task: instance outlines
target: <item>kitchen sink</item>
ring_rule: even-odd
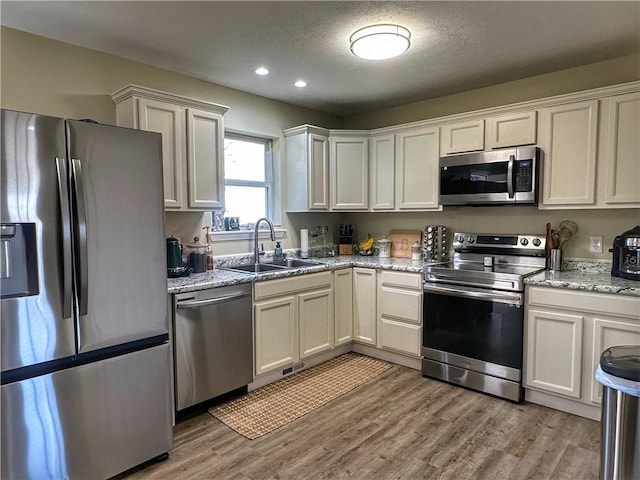
[[[252,263],[250,264],[242,264],[224,267],[220,268],[224,270],[235,271],[245,273],[257,273],[273,271],[281,271],[287,268],[283,266],[261,263],[257,264]]]
[[[219,268],[226,270],[247,273],[255,273],[253,274],[272,271],[279,271],[288,269],[312,266],[323,265],[319,262],[296,259],[287,259],[285,260],[277,260],[256,264],[252,263],[246,264],[233,265]]]
[[[264,263],[267,265],[271,265],[288,268],[295,268],[312,266],[323,265],[321,262],[310,261],[306,260],[294,259],[286,259],[284,260],[275,260]]]

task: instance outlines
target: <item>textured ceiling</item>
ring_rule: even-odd
[[[3,25],[157,66],[241,90],[342,116],[423,100],[640,52],[640,2],[589,1],[435,2],[303,2],[293,1],[225,2],[147,1],[143,2],[51,1],[38,2],[1,0],[0,20]],[[412,46],[404,55],[387,61],[369,61],[356,58],[349,52],[348,37],[357,29],[368,24],[397,22],[412,31]],[[272,73],[264,78],[252,73],[260,65],[267,66]],[[301,90],[292,86],[299,77],[307,80],[310,86]]]

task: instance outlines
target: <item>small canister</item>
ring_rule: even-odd
[[[411,245],[411,257],[412,261],[421,261],[422,259],[422,252],[421,245],[417,242]]]
[[[381,258],[390,258],[391,254],[391,241],[385,237],[384,237],[377,242],[379,252],[378,255]]]

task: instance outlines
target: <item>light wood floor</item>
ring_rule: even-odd
[[[395,366],[377,378],[298,420],[255,440],[249,440],[236,433],[205,412],[178,424],[174,431],[174,446],[168,459],[129,476],[127,480],[140,479],[321,479],[510,479],[597,479],[599,463],[600,423],[529,403],[516,404],[422,377],[420,372],[400,366]]]

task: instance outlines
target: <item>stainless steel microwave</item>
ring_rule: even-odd
[[[441,157],[439,162],[440,170],[440,194],[439,199],[441,205],[498,205],[521,204],[537,204],[539,176],[541,163],[541,151],[539,147],[521,147],[517,148],[464,154]]]

